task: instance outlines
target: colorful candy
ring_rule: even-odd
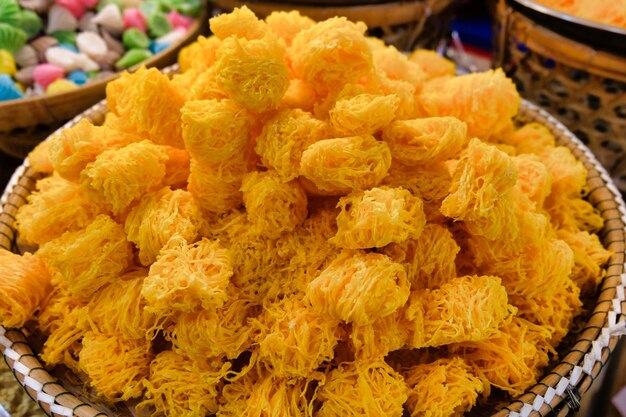
[[[152,56],[151,52],[147,50],[141,49],[131,49],[126,52],[122,58],[115,63],[115,66],[120,69],[126,69],[131,67],[142,62]]]
[[[140,30],[135,28],[132,28],[125,31],[123,35],[123,42],[125,47],[129,49],[148,49],[150,46],[150,40],[146,34]]]
[[[40,64],[34,68],[33,73],[33,78],[34,82],[40,86],[45,89],[47,86],[58,79],[63,78],[65,72],[63,68],[59,66],[50,64]]]
[[[133,28],[137,29],[145,33],[147,29],[147,23],[146,18],[141,10],[137,8],[129,8],[124,11],[123,17],[124,27],[128,29]]]
[[[48,13],[48,24],[46,29],[47,33],[53,33],[59,31],[74,31],[78,26],[78,21],[70,11],[64,7],[56,5],[51,7]]]
[[[4,74],[13,75],[17,72],[16,67],[15,61],[11,53],[4,49],[0,49],[0,74]]]
[[[22,30],[4,23],[0,23],[0,49],[4,49],[14,53],[18,51],[22,47],[26,41],[27,37],[26,33]]]
[[[56,94],[74,90],[79,87],[71,81],[61,78],[56,80],[49,84],[49,85],[46,89],[46,95]]]
[[[0,0],[0,73],[10,78],[2,80],[2,100],[14,99],[18,97],[56,94],[75,89],[93,80],[110,79],[115,72],[132,67],[184,40],[199,11],[197,0]]]
[[[0,74],[0,101],[4,101],[9,100],[16,99],[24,97],[24,95],[17,86],[15,82],[8,75],[4,74]]]

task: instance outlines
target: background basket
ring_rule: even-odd
[[[101,100],[105,97],[106,84],[119,76],[114,74],[109,77],[93,82],[69,92],[47,96],[43,96],[0,102],[0,151],[21,159],[25,157],[31,149],[70,119]],[[130,69],[131,72],[144,64],[148,67],[164,68],[175,63],[180,49],[186,45],[196,40],[198,34],[208,33],[208,13],[206,9],[193,24],[182,41],[169,47],[140,64]]]
[[[574,342],[556,365],[546,371],[545,375],[534,387],[496,413],[493,417],[566,415],[570,411],[578,408],[581,395],[587,391],[606,363],[620,336],[626,333],[625,299],[624,288],[626,284],[626,210],[620,194],[607,173],[588,149],[559,122],[541,109],[525,101],[521,107],[517,122],[524,123],[534,121],[545,124],[555,136],[558,144],[568,147],[589,171],[587,186],[589,190],[588,199],[605,219],[605,225],[599,236],[604,246],[613,253],[607,267],[607,272],[585,325],[578,334],[570,335]],[[29,329],[6,329],[0,325],[0,348],[9,367],[30,396],[37,401],[45,412],[55,416],[95,417],[100,416],[131,416],[128,408],[112,409],[89,401],[83,394],[82,386],[63,375],[52,376],[42,365],[28,340]],[[27,160],[15,172],[1,199],[0,226],[0,246],[19,253],[18,238],[14,227],[15,213],[26,201],[40,175],[30,168]],[[68,123],[65,127],[73,126],[84,116],[95,124],[102,123],[106,110],[106,103],[102,101]]]
[[[238,0],[211,0],[217,8],[226,11],[245,5],[261,18],[265,17],[275,10],[284,11],[297,10],[302,14],[318,21],[323,20],[336,16],[344,16],[353,21],[362,21],[366,23],[369,29],[368,34],[382,38],[387,43],[395,46],[399,49],[408,51],[417,47],[436,49],[441,41],[446,38],[449,26],[456,4],[455,0],[422,0],[400,1],[370,0],[361,1],[349,0],[324,0],[316,2],[312,0],[278,0],[273,2],[253,1],[249,2]]]
[[[600,161],[609,171],[619,189],[626,193],[626,31],[591,22],[554,12],[538,7],[521,7],[520,3],[533,6],[533,1],[499,1],[497,16],[497,43],[496,66],[502,66],[506,72],[515,82],[521,95],[546,109],[558,118],[592,150]]]

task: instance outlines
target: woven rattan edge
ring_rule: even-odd
[[[585,393],[608,360],[620,334],[626,327],[626,320],[621,308],[624,300],[624,286],[626,282],[625,243],[626,208],[620,194],[607,173],[587,148],[557,120],[536,106],[525,101],[520,109],[520,118],[525,121],[535,121],[545,124],[552,132],[558,132],[557,139],[559,144],[568,146],[589,170],[589,199],[594,205],[601,204],[605,213],[613,213],[605,218],[611,231],[603,238],[603,242],[610,238],[611,242],[609,249],[614,252],[607,269],[607,278],[603,280],[598,301],[585,330],[581,333],[572,350],[538,383],[493,416],[502,417],[564,415],[577,407],[580,396]],[[69,393],[46,370],[25,342],[24,334],[18,329],[6,329],[0,325],[0,347],[7,363],[13,370],[17,380],[46,413],[54,417],[59,416],[94,417],[107,415]],[[26,197],[34,188],[36,180],[41,177],[29,165],[28,159],[16,170],[0,200],[2,207],[0,224],[0,247],[16,250],[16,235],[13,227],[14,213],[27,201]],[[106,101],[104,100],[64,125],[61,129],[73,126],[84,117],[96,123],[101,123],[106,112]],[[163,71],[170,75],[178,69],[174,66]]]
[[[503,23],[500,29],[499,44],[500,64],[502,64],[503,55],[506,49],[503,45],[508,32],[512,32],[522,37],[518,39],[530,49],[544,56],[549,56],[571,67],[592,72],[599,75],[621,81],[626,82],[623,69],[626,64],[626,58],[621,56],[598,50],[586,45],[563,36],[537,23],[506,5],[504,0],[500,0],[498,7],[499,20]]]
[[[583,162],[589,173],[587,184],[589,191],[588,199],[595,206],[602,204],[605,221],[604,231],[611,230],[603,236],[603,243],[609,241],[607,248],[614,253],[608,263],[606,276],[601,285],[595,307],[585,327],[571,350],[548,374],[515,401],[495,414],[494,417],[503,417],[565,415],[578,409],[581,397],[589,388],[607,362],[619,338],[626,330],[626,316],[621,312],[624,301],[624,287],[626,283],[625,265],[626,209],[620,193],[612,182],[609,175],[588,148],[562,124],[546,112],[535,105],[525,102],[520,111],[520,118],[526,121],[530,118],[545,125],[553,132],[558,132],[557,143],[568,147],[579,160]]]

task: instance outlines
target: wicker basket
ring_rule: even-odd
[[[506,72],[516,83],[520,94],[543,107],[558,118],[592,150],[611,175],[620,190],[626,193],[626,49],[626,31],[578,19],[539,7],[529,0],[501,1],[498,8],[497,52],[496,66],[502,66]],[[544,25],[550,25],[551,31]]]
[[[308,16],[317,21],[323,20],[336,16],[344,16],[353,21],[362,21],[368,25],[370,35],[379,37],[389,44],[393,45],[402,50],[408,51],[418,47],[433,49],[437,48],[439,43],[447,36],[448,29],[455,7],[455,0],[422,0],[400,1],[368,0],[363,1],[345,0],[328,0],[317,2],[310,0],[290,0],[269,2],[257,1],[247,2],[239,0],[211,0],[221,10],[229,11],[236,7],[246,5],[260,17],[265,17],[275,10],[284,11],[297,10],[302,14]]]
[[[71,118],[104,98],[106,84],[116,78],[118,74],[114,74],[109,77],[93,82],[70,92],[48,96],[43,96],[0,102],[0,150],[12,156],[19,158],[24,158],[30,150]],[[142,63],[149,67],[163,68],[176,62],[179,50],[186,45],[196,40],[197,36],[208,32],[208,12],[205,10],[189,30],[185,38],[180,42],[171,46]],[[130,69],[131,71],[137,69],[139,65]]]
[[[600,234],[604,246],[614,253],[609,262],[606,275],[599,290],[592,311],[586,320],[586,324],[578,334],[570,335],[573,342],[571,347],[534,387],[496,413],[493,417],[516,416],[531,416],[566,415],[569,411],[577,409],[582,394],[586,392],[607,361],[618,340],[619,335],[626,334],[626,317],[622,312],[624,308],[626,277],[626,210],[620,194],[605,170],[586,147],[561,124],[541,109],[525,101],[521,107],[517,122],[524,123],[534,121],[544,124],[552,131],[560,145],[567,146],[589,171],[587,182],[589,192],[588,199],[601,214],[606,223]],[[132,416],[125,403],[115,410],[89,401],[82,392],[82,385],[74,382],[65,375],[51,375],[43,366],[28,341],[29,329],[6,329],[0,326],[0,348],[8,365],[27,392],[47,413],[57,416],[93,417],[98,416]],[[17,234],[14,227],[15,213],[26,201],[40,175],[30,168],[27,160],[16,171],[2,197],[2,208],[0,212],[0,246],[19,253]],[[83,116],[97,124],[102,123],[106,109],[104,100],[67,123],[65,127],[74,126]]]

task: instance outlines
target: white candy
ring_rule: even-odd
[[[116,4],[110,3],[100,10],[92,20],[95,23],[104,27],[118,31],[122,31],[124,27],[123,22],[123,18],[121,12],[119,8]]]
[[[178,28],[167,34],[155,40],[156,43],[166,43],[171,45],[179,42],[183,40],[187,34],[187,30],[183,28]]]
[[[96,71],[100,69],[100,66],[96,62],[86,55],[82,53],[78,53],[80,54],[77,54],[79,58],[78,62],[80,66],[80,67],[83,71],[88,72]]]
[[[53,47],[48,49],[45,53],[46,61],[50,64],[58,66],[64,69],[66,73],[78,69],[79,67],[77,63],[77,55],[75,52],[59,47]]]
[[[79,51],[85,54],[90,57],[95,58],[103,57],[107,53],[108,49],[107,45],[103,38],[96,33],[92,32],[82,32],[77,35],[76,39],[76,43]]]
[[[51,47],[46,52],[46,59],[48,63],[62,67],[67,73],[78,69],[88,72],[100,70],[100,66],[88,56],[83,53],[78,53],[59,47]]]
[[[72,31],[76,30],[78,26],[78,22],[76,18],[72,14],[72,13],[65,8],[60,6],[54,5],[49,9],[48,14],[48,24],[46,30],[48,34],[59,31]]]

